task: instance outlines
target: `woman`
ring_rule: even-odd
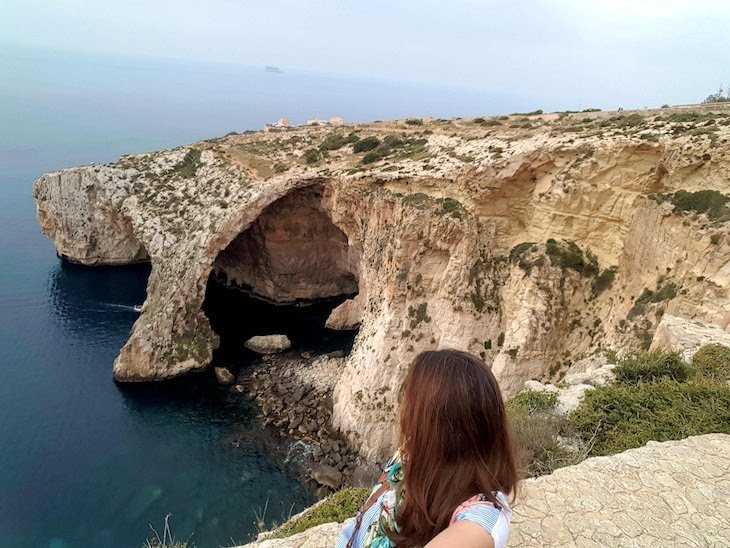
[[[469,353],[452,350],[425,351],[415,358],[407,375],[400,419],[400,449],[388,465],[357,518],[346,527],[337,543],[337,548],[425,547],[430,548],[502,548],[506,544],[511,513],[507,496],[514,492],[518,480],[504,405],[496,380],[485,364]]]

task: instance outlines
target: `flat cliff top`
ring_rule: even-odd
[[[551,475],[525,481],[515,505],[509,546],[619,546],[665,547],[681,541],[688,546],[722,546],[730,544],[730,435],[712,434],[663,443],[650,442],[647,446],[612,456],[591,458],[577,465],[559,469]],[[281,548],[333,546],[342,527],[335,524],[325,524],[285,539],[273,539],[247,545],[262,548]]]
[[[730,105],[721,103],[650,110],[610,112],[594,111],[574,113],[530,113],[462,119],[409,119],[350,125],[314,125],[232,134],[192,145],[192,154],[183,159],[170,174],[183,176],[195,174],[204,150],[212,153],[205,161],[239,170],[252,180],[265,180],[279,177],[354,176],[452,178],[465,168],[480,170],[515,155],[537,150],[584,147],[587,160],[592,153],[591,147],[621,143],[668,144],[680,142],[700,151],[728,141],[730,137]],[[158,180],[162,173],[154,160],[156,153],[125,156],[116,163],[117,167],[135,168],[143,174],[150,171]]]

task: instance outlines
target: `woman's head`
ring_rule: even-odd
[[[454,350],[425,351],[416,357],[407,375],[401,410],[401,442],[404,458],[404,481],[405,499],[397,519],[403,534],[391,536],[403,546],[424,544],[448,525],[452,513],[461,502],[478,493],[490,496],[494,490],[508,494],[513,492],[518,478],[504,405],[496,379],[484,363],[469,353]]]

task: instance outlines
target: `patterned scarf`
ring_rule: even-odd
[[[403,500],[403,492],[397,488],[403,479],[403,469],[400,449],[394,456],[387,468],[387,481],[391,488],[383,495],[380,516],[367,530],[362,544],[363,548],[395,548],[395,543],[385,534],[386,529],[400,533],[401,529],[397,522],[397,514]]]

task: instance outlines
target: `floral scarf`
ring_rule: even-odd
[[[384,531],[389,530],[400,533],[401,529],[397,522],[397,513],[403,499],[403,492],[398,487],[403,478],[401,451],[398,450],[386,469],[387,475],[385,480],[390,486],[390,490],[382,495],[381,504],[381,510],[379,518],[371,524],[366,533],[362,544],[363,548],[395,548],[395,544]]]

